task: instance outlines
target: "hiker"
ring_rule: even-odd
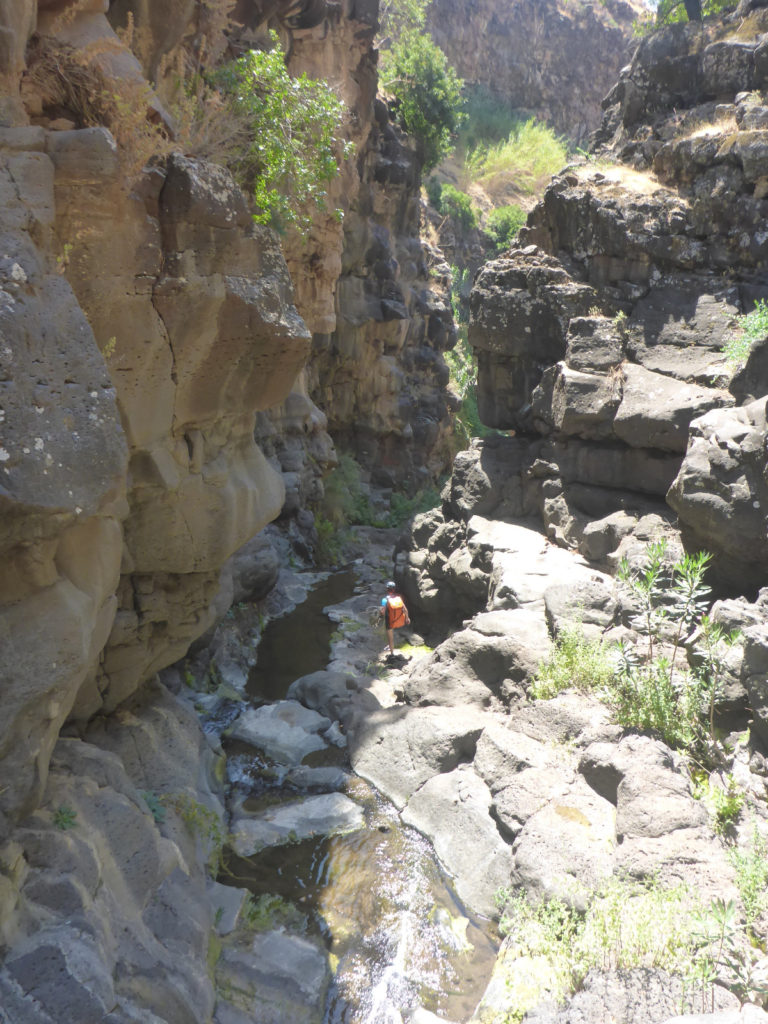
[[[398,593],[394,582],[390,580],[387,584],[387,596],[381,599],[380,615],[384,617],[386,632],[390,650],[390,657],[395,654],[394,637],[394,630],[410,623],[408,612],[402,598]]]

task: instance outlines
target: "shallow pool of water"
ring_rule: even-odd
[[[305,600],[289,613],[270,621],[263,631],[257,651],[257,663],[250,671],[246,691],[251,698],[260,701],[274,701],[284,699],[290,684],[302,676],[326,667],[329,660],[331,637],[337,627],[322,610],[326,607],[341,602],[352,594],[355,581],[354,570],[347,569],[330,574],[314,586]]]

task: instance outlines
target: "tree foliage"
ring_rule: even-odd
[[[290,225],[306,230],[310,225],[313,211],[326,209],[327,185],[338,174],[341,161],[352,153],[352,144],[343,139],[340,132],[345,112],[344,104],[327,84],[310,78],[305,74],[291,79],[276,35],[273,31],[270,51],[251,51],[220,69],[215,76],[216,84],[230,99],[236,113],[246,118],[249,125],[249,140],[232,160],[233,169],[240,182],[252,192],[257,211],[255,221],[283,230]]]
[[[423,29],[426,16],[426,11],[431,0],[381,0],[379,8],[380,33],[383,38],[382,46],[391,45],[392,41],[401,37],[406,31]]]
[[[434,167],[452,150],[452,137],[461,120],[460,108],[462,83],[441,49],[425,34],[408,28],[382,57],[384,89],[392,96],[396,116],[403,129],[415,137],[420,146],[425,171]]]
[[[665,25],[689,20],[694,21],[701,21],[703,17],[714,15],[734,6],[734,0],[659,0],[655,5],[655,15],[651,14],[640,22],[638,27],[641,33],[647,33]]]
[[[449,182],[442,186],[440,197],[439,212],[452,219],[461,232],[465,234],[477,226],[477,215],[470,196],[454,187]]]

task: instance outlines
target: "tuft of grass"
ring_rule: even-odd
[[[530,195],[538,194],[550,178],[566,164],[568,157],[567,144],[546,125],[532,118],[515,126],[505,140],[491,145],[480,144],[467,156],[467,169],[471,178],[487,188],[500,179],[508,180],[519,193]]]
[[[733,847],[729,850],[729,856],[735,870],[737,884],[744,908],[747,924],[750,929],[768,908],[768,841],[754,825],[750,842],[745,848]]]
[[[738,323],[741,333],[730,339],[723,348],[722,352],[726,361],[736,369],[740,369],[746,364],[752,345],[768,336],[768,301],[762,299],[757,301],[753,311],[738,318]]]
[[[544,900],[534,907],[523,894],[512,895],[503,889],[496,897],[503,910],[500,923],[501,933],[511,937],[519,957],[540,958],[548,963],[550,970],[545,975],[549,993],[537,991],[535,983],[524,993],[531,1003],[516,1008],[517,1021],[545,995],[559,1001],[578,988],[590,970],[614,970],[644,967],[665,969],[678,974],[685,974],[696,954],[697,901],[686,886],[664,887],[653,879],[642,884],[613,878],[595,893],[585,913],[581,915],[559,899]]]
[[[563,626],[556,639],[554,649],[549,657],[541,665],[531,687],[531,695],[537,699],[550,699],[566,689],[572,688],[584,693],[608,691],[616,671],[610,648],[601,640],[592,640],[586,637],[581,625]]]

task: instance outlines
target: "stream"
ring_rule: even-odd
[[[401,1024],[403,1015],[419,1006],[455,1022],[469,1020],[487,984],[500,942],[493,923],[473,915],[460,903],[425,837],[401,824],[397,810],[366,782],[351,773],[345,749],[331,747],[305,757],[305,765],[337,768],[341,791],[364,810],[364,827],[348,834],[321,837],[268,848],[246,858],[229,851],[220,881],[249,889],[256,898],[271,893],[298,910],[307,937],[316,938],[327,950],[334,975],[326,1003],[323,1024]],[[255,705],[283,699],[293,680],[328,665],[335,626],[324,610],[349,598],[355,590],[355,572],[347,570],[330,574],[314,586],[303,603],[266,625],[258,651],[258,664],[251,671],[246,691]],[[226,740],[230,779],[237,790],[246,794],[245,805],[254,810],[307,794],[285,782],[285,773],[246,743]]]

